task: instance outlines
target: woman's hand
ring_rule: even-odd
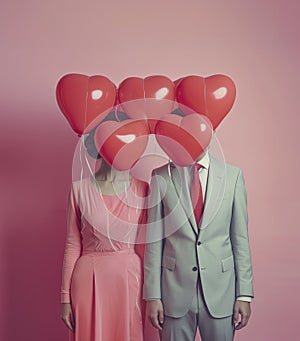
[[[61,308],[61,318],[62,320],[69,329],[70,329],[73,333],[75,328],[75,324],[72,308],[70,303],[62,303]]]

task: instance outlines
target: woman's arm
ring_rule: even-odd
[[[74,267],[77,260],[80,256],[82,247],[81,239],[81,235],[80,231],[81,223],[80,211],[76,201],[73,188],[72,188],[69,195],[67,217],[67,232],[63,263],[62,274],[61,297],[61,303],[71,303],[70,294],[70,289],[71,279]]]
[[[63,263],[62,272],[61,299],[62,306],[61,309],[61,318],[66,325],[70,330],[74,332],[75,323],[71,305],[70,289],[71,283],[71,279],[74,267],[77,260],[81,254],[82,246],[80,229],[81,225],[81,220],[80,211],[75,198],[74,193],[73,187],[72,187],[69,194],[68,206],[67,215],[67,231],[66,240]]]

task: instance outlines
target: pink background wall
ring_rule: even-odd
[[[47,1],[29,0],[25,1],[5,0],[1,2],[1,77],[0,81],[1,115],[1,169],[1,213],[0,266],[1,280],[0,339],[7,341],[67,341],[67,332],[59,318],[60,311],[59,296],[61,263],[65,233],[65,211],[67,194],[71,180],[71,162],[77,138],[57,108],[54,93],[56,83],[63,74],[73,72],[105,75],[117,83],[130,75],[143,77],[154,74],[164,74],[174,79],[187,74],[211,75],[217,73],[227,74],[235,80],[238,88],[237,100],[231,113],[222,124],[217,134],[228,162],[238,165],[244,169],[248,194],[256,298],[252,305],[253,314],[249,327],[237,333],[237,341],[298,340],[299,300],[299,216],[300,206],[298,177],[300,173],[298,129],[299,117],[299,9],[299,0],[249,1],[230,0],[224,1],[158,1],[99,1],[57,0]]]

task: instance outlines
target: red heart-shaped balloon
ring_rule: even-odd
[[[165,116],[157,123],[155,131],[157,141],[161,147],[170,158],[176,165],[183,166],[191,165],[193,163],[200,157],[208,146],[211,140],[213,131],[211,123],[207,117],[203,115],[199,115],[197,112],[183,117],[173,114],[169,114]]]
[[[139,120],[129,119],[121,122],[111,121],[105,121],[98,126],[95,132],[94,139],[96,147],[102,157],[114,168],[118,170],[126,170],[131,169],[136,162],[142,155],[147,145],[149,132],[148,125],[146,120]]]
[[[181,108],[186,115],[196,112],[207,116],[210,120],[214,129],[216,129],[219,124],[228,113],[232,107],[236,96],[236,88],[232,79],[225,75],[219,75],[215,75],[205,78],[198,76],[188,76],[182,79],[176,86],[176,97],[181,106]]]
[[[87,133],[96,127],[103,118],[107,115],[114,105],[116,98],[116,86],[107,78],[103,76],[97,75],[91,77],[80,74],[67,74],[60,79],[57,85],[56,92],[56,96],[58,105],[74,131],[79,134]]]
[[[176,93],[176,89],[180,83],[184,78],[185,77],[180,77],[182,78],[177,79],[174,81],[173,81],[175,89],[175,95]]]
[[[175,98],[174,83],[169,78],[159,75],[151,76],[144,79],[136,77],[131,77],[124,80],[118,87],[118,98],[125,113],[131,118],[139,119],[144,118],[148,119],[151,132],[153,133],[155,125],[158,119],[164,115],[173,111],[174,109],[174,102]]]

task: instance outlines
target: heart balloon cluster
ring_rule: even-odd
[[[106,77],[98,75],[90,76],[79,74],[67,74],[61,78],[57,84],[56,93],[57,102],[62,112],[75,132],[80,135],[88,134],[95,129],[94,139],[95,144],[101,156],[113,167],[120,170],[130,169],[143,154],[146,148],[150,134],[154,134],[160,146],[175,164],[185,166],[194,162],[208,146],[211,140],[213,132],[232,108],[236,94],[235,84],[227,75],[215,75],[205,78],[198,76],[189,76],[173,81],[166,77],[160,75],[150,76],[146,78],[130,77],[121,82],[118,87]],[[112,112],[126,114],[126,120],[114,121],[107,119]]]

